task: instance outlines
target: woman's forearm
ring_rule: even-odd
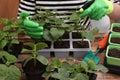
[[[114,3],[113,6],[114,8],[111,14],[108,14],[109,18],[110,18],[111,22],[115,22],[116,20],[120,19],[120,5],[119,5],[116,3]]]

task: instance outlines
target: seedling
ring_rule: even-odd
[[[64,61],[60,61],[60,59],[56,58],[52,58],[51,62],[48,66],[45,73],[44,72],[43,77],[48,78],[46,79],[52,78],[62,80],[89,80],[89,77],[91,73],[95,73],[97,71],[107,72],[109,70],[102,65],[96,65],[93,63],[95,62],[90,59],[88,62],[89,63],[83,62],[78,62],[76,59],[72,58],[70,60]],[[91,71],[92,68],[94,71]]]
[[[44,57],[40,55],[37,55],[37,51],[45,48],[46,47],[48,47],[46,43],[42,42],[35,43],[29,42],[28,42],[24,43],[25,48],[24,46],[22,51],[20,52],[22,53],[31,53],[33,54],[29,56],[25,61],[23,65],[23,67],[32,59],[34,59],[34,66],[36,66],[36,60],[37,60],[41,63],[45,65],[49,64],[48,63],[48,60]],[[29,47],[29,48],[28,49],[28,47]]]
[[[24,32],[23,26],[22,25],[22,21],[23,20],[19,19],[16,21],[15,21],[12,19],[10,19],[0,18],[0,22],[4,24],[4,26],[3,30],[0,31],[0,50],[4,50],[5,46],[9,47],[8,48],[8,52],[11,53],[12,52],[11,48],[13,44],[19,44],[19,41],[17,37],[19,33]]]

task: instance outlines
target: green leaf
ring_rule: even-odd
[[[19,44],[19,41],[16,39],[12,39],[11,44]]]
[[[0,48],[2,49],[7,45],[8,41],[6,40],[2,40],[0,43]]]
[[[31,42],[26,42],[25,41],[24,46],[26,46],[30,47],[30,50],[34,50],[35,46],[34,48],[35,44]]]
[[[0,64],[0,77],[5,77],[7,73],[6,70],[8,69],[6,65],[4,64]]]
[[[60,37],[59,34],[59,30],[56,28],[51,28],[50,31],[50,33],[53,39],[56,40]]]
[[[50,23],[50,20],[48,19],[45,20],[46,23]]]
[[[19,68],[15,67],[17,66],[11,65],[8,69],[8,73],[10,74],[7,75],[9,79],[7,80],[20,80],[22,75],[21,74],[21,70],[20,72]]]
[[[51,28],[50,31],[50,33],[54,41],[58,40],[65,32],[63,29],[53,28]]]
[[[58,33],[59,37],[63,36],[63,35],[65,32],[66,31],[62,29],[58,29]]]
[[[63,23],[62,23],[61,27],[66,28],[70,27],[71,25]]]
[[[27,57],[23,65],[24,68],[28,62],[32,59],[33,59],[33,56],[28,56],[30,57]]]
[[[5,64],[9,65],[16,62],[17,60],[17,58],[13,55],[12,55],[8,54],[10,55],[5,55],[6,60],[7,58],[7,63]]]
[[[55,69],[56,68],[52,65],[48,65],[46,69],[47,72],[53,72]]]
[[[92,41],[96,40],[95,39],[94,34],[92,31],[87,31],[89,32],[84,32],[84,36],[88,39]]]
[[[0,41],[5,37],[7,36],[6,32],[0,32]]]
[[[3,29],[3,31],[10,31],[11,30],[11,26],[5,26]]]
[[[17,29],[16,34],[18,34],[22,32],[25,33],[25,30],[23,29]],[[22,27],[23,27],[23,26],[22,25]]]
[[[68,69],[72,66],[70,64],[66,62],[62,62],[62,68]]]
[[[98,34],[99,33],[99,29],[97,28],[95,28],[91,31],[95,34]]]
[[[88,72],[89,67],[87,63],[82,61],[80,65],[83,71]]]
[[[0,64],[0,80],[1,80],[1,76],[3,80],[5,79],[6,80],[20,80],[21,78],[21,72],[16,66],[12,65],[9,67],[3,64]]]
[[[6,51],[2,50],[0,50],[0,55],[6,56],[4,55],[8,55],[10,54]]]
[[[34,51],[35,50],[23,49],[22,49],[21,53],[33,53]]]
[[[18,35],[18,32],[16,31],[12,32],[11,33],[10,31],[9,36],[13,37]]]
[[[48,64],[48,62],[47,58],[46,58],[43,56],[37,56],[37,60],[43,64],[46,65]]]
[[[94,70],[96,68],[96,64],[95,64],[94,60],[90,59],[88,59],[88,62],[89,68]]]
[[[50,36],[50,31],[46,29],[44,31],[43,38],[47,41],[53,41],[51,34]]]
[[[61,80],[62,79],[63,80],[63,75],[62,77],[60,73],[55,73],[50,75],[52,76],[50,77],[54,77],[53,78]]]
[[[62,80],[68,80],[67,77],[68,79],[70,74],[69,73],[66,69],[60,68],[58,69],[58,73],[55,73],[51,74],[51,77]]]
[[[76,80],[89,80],[89,79],[88,75],[82,73],[78,73],[75,77]]]
[[[75,70],[75,69],[74,65],[70,64],[67,62],[62,62],[62,68],[67,70],[69,73],[73,73]]]
[[[72,21],[79,20],[79,18],[77,14],[75,13],[73,13],[70,17],[71,22]]]
[[[53,72],[44,72],[42,75],[42,77],[46,78],[50,76],[52,73]]]
[[[13,19],[1,18],[0,17],[0,22],[1,22],[5,25],[9,25],[13,23],[15,21]]]
[[[60,68],[62,66],[62,62],[57,58],[52,58],[51,62],[53,63],[51,63],[54,67],[55,68]]]
[[[100,64],[99,63],[96,67],[97,70],[101,70],[100,71],[105,73],[108,72],[108,68]]]
[[[6,51],[0,51],[0,55],[5,57],[6,61],[7,59],[6,65],[10,66],[9,65],[16,62],[17,60],[17,58],[13,55],[10,54]]]
[[[67,29],[68,32],[75,30],[75,26],[69,26]]]
[[[56,18],[54,18],[54,20],[55,24],[59,25],[63,23],[64,23],[62,19]]]
[[[15,24],[17,25],[21,25],[23,23],[23,19],[20,18],[16,20]]]
[[[45,48],[49,46],[45,43],[43,42],[38,42],[36,45],[36,49],[37,51]]]
[[[65,78],[69,78],[70,74],[68,70],[64,68],[59,68],[58,71],[61,75],[62,76]]]
[[[27,42],[23,44],[23,48],[21,52],[22,53],[34,53],[36,49],[36,45],[34,43],[30,42]]]
[[[6,76],[2,76],[2,78],[0,75],[0,80],[6,80]]]

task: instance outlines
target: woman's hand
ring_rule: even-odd
[[[111,1],[107,0],[95,0],[91,5],[91,6],[84,10],[83,11],[82,13],[81,11],[80,17],[84,17],[87,16],[91,18],[91,19],[98,20],[100,19],[107,14],[110,14],[113,10],[113,5]]]
[[[20,14],[20,18],[23,19],[23,24],[25,31],[27,34],[27,35],[31,37],[32,39],[37,40],[41,39],[43,34],[43,27],[41,26],[36,22],[32,21],[28,18],[30,14],[28,13],[30,12],[23,12]]]

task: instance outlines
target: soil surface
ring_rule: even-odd
[[[111,42],[114,43],[120,44],[120,38],[111,38]]]
[[[65,33],[62,37],[62,39],[69,39],[69,33]]]
[[[69,41],[56,41],[54,44],[54,48],[70,48],[70,46]]]
[[[114,26],[113,31],[118,32],[120,32],[120,27],[115,27]]]
[[[89,44],[88,41],[82,41],[84,42],[80,41],[74,41],[73,44],[73,48],[89,48]]]
[[[78,32],[72,32],[72,38],[75,39],[81,39],[82,37],[80,33]]]
[[[108,53],[108,56],[119,58],[120,58],[120,50],[116,49],[110,49]]]

